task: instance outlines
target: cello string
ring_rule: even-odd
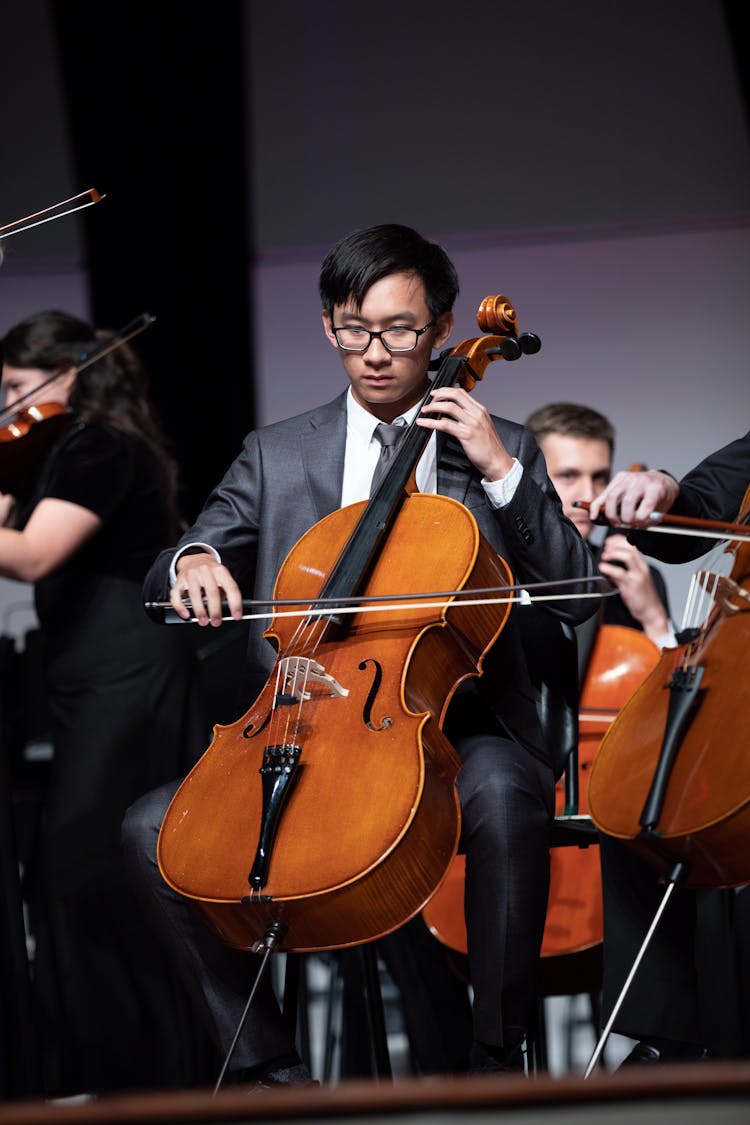
[[[681,624],[681,632],[690,627],[690,623],[693,617],[697,589],[697,576],[694,572],[691,576],[687,597],[685,603]]]
[[[689,614],[686,620],[686,628],[692,628],[697,627],[700,621],[701,607],[705,594],[705,577],[699,572],[695,572],[692,577],[691,582],[692,595]]]
[[[281,668],[280,685],[280,693],[282,697],[293,694],[293,686],[297,679],[297,674],[299,670],[299,657],[293,655],[284,661]],[[274,702],[277,707],[280,720],[278,724],[279,728],[283,729],[283,736],[276,739],[280,743],[288,743],[290,739],[290,724],[291,708],[278,708],[278,696]]]
[[[707,576],[707,580],[704,584],[704,592],[703,603],[707,607],[703,617],[703,622],[706,623],[712,611],[716,604],[716,593],[720,579],[719,573],[713,573]],[[709,591],[709,578],[713,580]]]
[[[279,742],[278,732],[280,724],[278,701],[280,695],[283,690],[283,683],[281,683],[281,678],[284,673],[284,665],[281,660],[277,665],[272,704],[268,735],[266,742],[267,748]]]
[[[301,659],[298,655],[294,660],[295,673],[292,684],[288,686],[292,693],[298,695],[298,702],[295,710],[294,735],[289,735],[291,714],[287,722],[286,735],[289,742],[297,743],[302,721],[304,704],[307,700],[307,693],[309,681],[310,665],[309,659],[304,665],[304,672]],[[300,682],[300,674],[303,670],[302,682]]]

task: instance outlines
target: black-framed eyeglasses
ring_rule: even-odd
[[[411,351],[415,349],[422,334],[434,326],[435,321],[432,321],[419,330],[400,326],[395,326],[381,331],[372,331],[360,326],[332,327],[338,346],[343,350],[360,353],[364,353],[369,347],[373,339],[379,339],[384,348],[391,353],[401,353]]]

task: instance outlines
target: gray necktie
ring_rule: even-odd
[[[373,434],[381,444],[380,455],[373,474],[370,490],[370,496],[372,496],[383,478],[395,454],[399,442],[408,428],[404,425],[379,423]]]

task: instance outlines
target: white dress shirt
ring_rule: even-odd
[[[357,403],[349,387],[347,398],[347,429],[341,499],[342,507],[369,497],[372,476],[380,455],[381,444],[374,434],[380,420]],[[506,506],[513,497],[524,469],[515,457],[513,467],[505,477],[495,483],[482,479],[482,484],[492,507],[499,508]],[[416,483],[419,492],[435,493],[437,489],[436,433],[432,432],[416,468]],[[176,583],[176,564],[182,554],[202,549],[221,560],[217,551],[211,545],[196,542],[184,545],[174,557],[170,567],[170,585]],[[419,403],[394,420],[394,424],[409,425],[417,413]]]

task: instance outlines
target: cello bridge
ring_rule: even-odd
[[[277,702],[288,703],[310,700],[312,696],[311,685],[315,684],[327,687],[331,696],[346,697],[349,693],[349,689],[344,688],[333,676],[326,672],[323,666],[310,658],[298,657],[286,657],[280,663],[279,678],[283,684],[283,690],[277,694]]]
[[[731,615],[750,608],[750,593],[730,577],[726,576],[720,576],[716,585],[714,596],[715,602],[726,615]]]

